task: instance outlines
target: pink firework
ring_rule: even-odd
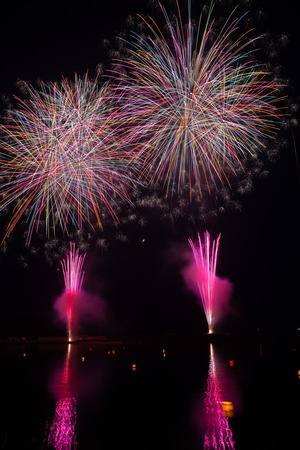
[[[191,239],[188,240],[192,249],[196,266],[196,281],[209,328],[209,333],[212,333],[213,312],[215,296],[216,272],[217,258],[221,233],[216,240],[211,240],[209,232],[205,232],[203,241],[198,232],[198,238],[199,245],[198,249]]]
[[[69,341],[73,340],[72,339],[72,321],[75,301],[81,290],[84,275],[83,266],[84,261],[86,254],[80,255],[79,250],[75,250],[75,244],[70,242],[70,250],[67,254],[66,258],[61,263],[62,268],[64,277],[65,285],[66,304],[67,320],[68,333]]]

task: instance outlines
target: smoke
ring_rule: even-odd
[[[219,323],[226,315],[230,313],[231,309],[230,301],[232,294],[233,286],[230,280],[226,278],[222,279],[217,276],[215,278],[215,290],[214,309],[213,313],[214,323]]]
[[[214,290],[213,309],[212,313],[214,326],[227,316],[231,311],[230,301],[233,289],[233,286],[230,280],[226,278],[222,279],[216,275],[214,277]],[[196,263],[192,255],[190,255],[186,266],[181,271],[181,273],[187,289],[194,293],[197,299],[198,304],[203,308],[203,301],[199,289],[199,284],[205,291],[208,283],[207,271],[206,267]]]
[[[81,290],[74,294],[74,299],[72,311],[72,334],[77,335],[81,332],[85,331],[93,326],[98,328],[106,322],[108,314],[106,304],[104,300],[93,294],[88,293],[83,290]],[[65,292],[55,300],[53,307],[58,322],[67,326],[68,319],[67,318],[67,311],[68,293]]]

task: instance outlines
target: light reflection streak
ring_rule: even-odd
[[[54,419],[48,437],[48,445],[53,448],[59,450],[70,450],[75,449],[77,445],[75,433],[76,417],[76,401],[74,397],[65,399],[66,398],[61,399],[57,402]]]
[[[222,390],[221,390],[217,374],[216,366],[216,362],[213,345],[210,343],[210,361],[208,374],[206,395],[204,400],[206,411],[206,431],[204,441],[204,450],[235,450],[232,431],[229,426],[228,419],[225,415],[223,408]]]
[[[72,395],[70,384],[70,378],[71,372],[70,368],[71,344],[68,344],[68,349],[60,384],[59,395],[59,399],[57,402],[53,422],[50,428],[47,438],[47,443],[48,447],[57,450],[71,450],[76,449],[77,445],[75,430],[77,416],[76,409],[76,399],[74,395]]]

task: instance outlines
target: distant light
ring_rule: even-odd
[[[92,351],[92,348],[90,346],[89,351]]]
[[[108,350],[107,352],[108,356],[110,354],[110,350]]]
[[[85,357],[83,356],[82,355],[81,361],[84,362],[85,361]]]
[[[115,350],[112,350],[112,354],[115,354]]]
[[[225,416],[230,418],[234,417],[234,408],[232,402],[227,401],[223,401],[225,402],[222,402],[222,408]]]
[[[22,353],[24,354],[21,356],[26,357],[26,353]]]

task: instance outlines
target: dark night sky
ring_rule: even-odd
[[[229,278],[235,286],[232,301],[234,311],[223,325],[223,331],[254,333],[258,327],[264,332],[291,332],[300,326],[299,308],[300,234],[299,176],[291,130],[282,135],[288,142],[267,178],[256,183],[253,191],[242,198],[242,212],[227,211],[220,219],[206,224],[216,232],[222,232],[218,269],[220,276]],[[185,291],[179,271],[179,264],[171,263],[167,256],[171,245],[187,244],[187,237],[195,237],[198,231],[204,231],[204,226],[176,224],[171,228],[154,217],[150,217],[146,226],[139,228],[128,234],[128,242],[120,242],[109,233],[104,236],[109,244],[108,250],[87,253],[86,281],[91,291],[101,293],[106,300],[110,314],[108,325],[96,332],[204,332],[206,328],[203,313],[196,303],[193,295]],[[77,5],[61,3],[56,8],[54,3],[40,9],[27,3],[17,7],[11,3],[1,7],[0,44],[1,71],[0,76],[0,95],[7,96],[19,93],[16,83],[20,78],[34,84],[38,78],[47,81],[59,81],[62,76],[73,77],[74,73],[84,74],[87,70],[94,76],[96,65],[110,59],[102,44],[103,38],[111,39],[126,26],[126,17],[130,14],[151,12],[146,1],[100,0],[97,4],[87,1]],[[0,258],[1,302],[0,337],[10,335],[54,334],[62,332],[53,319],[52,306],[54,299],[62,289],[63,283],[58,261],[49,266],[42,258],[29,258],[26,269],[19,261],[21,253],[17,232],[10,247]],[[297,16],[292,0],[278,4],[272,1],[263,2],[267,12],[266,31],[289,35],[289,44],[280,57],[283,73],[289,80],[288,94],[295,103],[299,95],[299,60],[300,40]],[[300,145],[299,130],[292,128],[298,150]],[[0,216],[2,233],[6,219]]]

